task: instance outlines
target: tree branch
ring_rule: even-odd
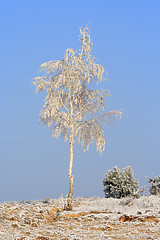
[[[59,92],[59,89],[58,92],[59,96],[62,106],[64,107],[70,116],[70,113],[64,104],[62,100],[61,96]]]
[[[99,119],[103,119],[101,118],[106,117],[106,119],[109,115],[111,121],[113,117],[113,119],[116,118],[121,117],[121,114],[123,114],[119,111],[111,111],[107,113],[104,113],[101,115],[95,118],[88,121],[86,121],[81,125],[80,123],[78,129],[76,130],[79,130],[85,126],[86,125]]]

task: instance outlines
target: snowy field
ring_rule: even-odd
[[[128,198],[119,199],[105,198],[99,198],[95,197],[91,198],[73,198],[73,211],[64,211],[63,208],[65,201],[64,199],[47,199],[40,201],[4,202],[0,204],[0,240],[28,240],[35,239],[40,240],[63,239],[63,240],[72,239],[76,240],[81,239],[136,239],[160,239],[160,196],[142,196],[138,199]]]

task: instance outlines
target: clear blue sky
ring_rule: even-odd
[[[34,0],[22,1],[18,0],[10,1],[1,1],[0,14],[1,33],[0,42],[0,59],[1,73],[0,104],[1,113],[0,124],[0,201],[30,199],[59,198],[61,194],[65,197],[69,190],[68,170],[69,162],[69,145],[61,139],[54,139],[49,129],[42,127],[38,122],[40,109],[43,105],[43,95],[37,95],[32,84],[33,78],[39,75],[39,67],[42,63],[52,60],[62,59],[66,48],[80,49],[79,36],[79,27],[84,27],[90,19],[91,34],[94,54],[100,64],[104,66],[108,74],[108,80],[102,84],[102,88],[109,89],[112,95],[109,102],[111,109],[121,109],[125,113],[124,117],[104,129],[106,140],[106,149],[100,158],[93,143],[89,151],[84,153],[81,145],[75,144],[74,149],[74,165],[73,169],[74,179],[74,196],[104,196],[102,182],[106,172],[116,165],[121,169],[129,165],[133,168],[135,178],[140,180],[141,187],[147,183],[146,175],[152,177],[160,174],[160,13],[160,1],[156,0],[152,1],[142,0],[129,1],[125,0],[68,1]]]

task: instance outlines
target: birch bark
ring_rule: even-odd
[[[68,195],[68,199],[71,199],[73,194],[73,177],[72,173],[73,161],[73,139],[71,139],[70,142],[70,159],[69,170],[69,174],[70,186],[70,190]]]
[[[68,196],[69,201],[68,204],[71,200],[70,199],[72,198],[73,194],[73,177],[72,173],[73,163],[73,143],[74,139],[73,126],[73,106],[72,91],[72,77],[70,77],[71,83],[69,87],[69,98],[70,112],[70,116],[71,126],[72,126],[70,134],[71,134],[70,137],[70,157],[69,172],[70,188]]]

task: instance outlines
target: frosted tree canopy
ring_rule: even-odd
[[[95,58],[91,55],[92,51],[92,43],[90,37],[90,32],[86,26],[84,29],[80,29],[80,37],[81,49],[75,52],[72,48],[66,50],[63,59],[44,63],[39,67],[44,74],[44,76],[36,77],[33,82],[36,87],[36,92],[46,90],[45,102],[40,115],[40,123],[41,121],[45,127],[46,125],[52,129],[53,136],[57,137],[61,136],[65,141],[75,140],[76,136],[83,147],[88,149],[91,143],[95,140],[97,148],[100,154],[105,148],[105,140],[102,128],[102,122],[107,122],[121,116],[121,112],[117,110],[105,112],[105,98],[109,96],[109,91],[105,90],[97,90],[96,85],[103,80],[104,68],[95,62]]]

